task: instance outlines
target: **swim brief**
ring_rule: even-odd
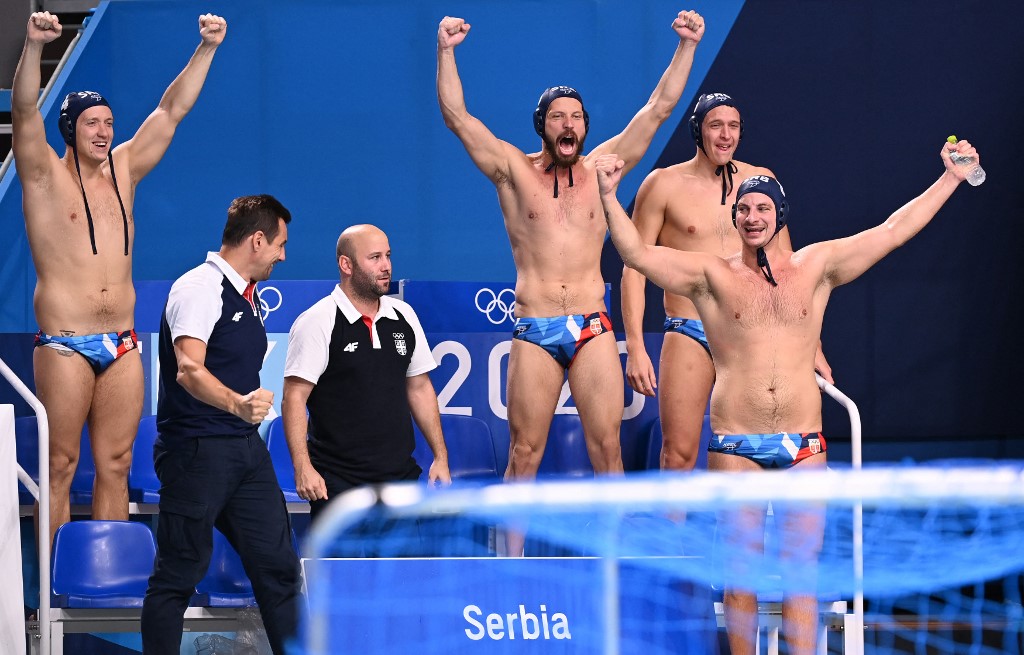
[[[586,342],[601,334],[612,331],[612,325],[607,312],[597,312],[586,315],[574,315],[545,318],[528,317],[516,319],[513,337],[539,346],[545,350],[564,368],[569,368],[575,356]]]
[[[700,344],[707,352],[710,357],[711,353],[706,337],[702,321],[698,319],[691,319],[671,317],[666,317],[664,324],[664,332],[674,332],[691,338]]]
[[[69,336],[53,336],[45,334],[40,331],[36,334],[34,346],[51,348],[60,352],[73,352],[82,355],[89,363],[95,374],[103,373],[112,363],[125,354],[138,348],[138,338],[133,328],[120,333],[112,333],[93,335]]]
[[[826,441],[821,433],[806,433],[792,434],[783,432],[772,434],[713,435],[709,443],[708,452],[737,455],[751,460],[757,463],[763,468],[788,468],[813,455],[826,452]]]

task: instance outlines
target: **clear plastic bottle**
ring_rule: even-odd
[[[969,167],[966,177],[969,184],[973,186],[979,186],[986,180],[986,174],[984,170],[977,162],[976,158],[962,155],[954,151],[950,155],[953,162],[959,166],[965,166]],[[947,138],[948,143],[957,144],[957,138],[952,135]]]

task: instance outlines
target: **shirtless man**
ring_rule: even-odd
[[[588,451],[595,472],[622,472],[619,432],[623,408],[623,389],[617,345],[604,301],[605,284],[600,271],[600,257],[606,230],[600,218],[601,205],[593,169],[584,169],[583,162],[605,153],[619,152],[627,171],[641,159],[659,126],[671,115],[685,85],[697,45],[704,33],[704,19],[694,11],[680,12],[671,25],[681,39],[672,59],[651,97],[621,133],[595,148],[584,160],[581,156],[590,121],[578,91],[562,85],[544,91],[534,114],[534,128],[544,143],[541,151],[529,155],[494,136],[485,125],[467,111],[453,53],[471,28],[462,18],[444,17],[438,31],[437,91],[445,124],[459,137],[475,164],[495,184],[517,271],[515,312],[517,320],[509,359],[507,397],[511,445],[506,480],[534,478],[544,451],[546,438],[566,373],[585,433]]]
[[[17,170],[23,189],[23,213],[37,277],[33,306],[40,329],[34,353],[35,390],[47,411],[50,434],[50,533],[69,519],[69,488],[79,459],[81,427],[88,420],[96,471],[92,514],[95,519],[128,519],[127,479],[132,445],[142,411],[144,380],[133,324],[135,293],[132,281],[133,202],[137,183],[157,165],[172,140],[176,127],[196,102],[216,50],[227,32],[224,18],[207,14],[199,18],[201,42],[185,69],[166,90],[158,106],[132,138],[112,151],[113,115],[105,99],[95,92],[70,93],[62,106],[58,122],[67,147],[62,158],[47,143],[42,117],[36,106],[41,81],[40,60],[43,47],[62,33],[58,18],[48,12],[36,12],[29,19],[24,50],[15,75],[12,96],[13,148]]]
[[[615,155],[605,155],[596,162],[602,202],[614,245],[626,263],[669,292],[690,298],[706,327],[717,378],[711,398],[712,437],[708,458],[710,470],[732,472],[797,467],[802,469],[825,467],[826,445],[821,430],[821,401],[813,366],[825,308],[833,288],[852,281],[925,227],[965,177],[965,167],[953,165],[949,153],[955,150],[967,156],[978,157],[970,143],[945,144],[940,153],[946,171],[926,191],[893,213],[883,224],[847,238],[813,244],[794,252],[775,238],[787,215],[784,192],[774,177],[754,176],[738,186],[734,214],[742,250],[727,257],[646,244],[614,196],[624,163]],[[818,602],[813,594],[791,593],[783,598],[783,623],[791,653],[814,653]],[[733,587],[724,594],[731,652],[740,655],[754,652],[757,618],[756,595]],[[786,535],[800,538],[782,540],[780,557],[800,560],[806,567],[820,550],[823,527],[821,517],[814,512],[792,513],[781,522]],[[745,528],[763,532],[764,512],[744,511],[735,516]]]
[[[740,238],[731,224],[730,209],[735,200],[734,176],[741,180],[756,175],[774,175],[770,170],[732,159],[743,134],[743,120],[732,98],[722,92],[700,95],[689,120],[690,132],[698,147],[694,159],[651,172],[639,189],[633,214],[634,223],[644,242],[689,251],[705,252],[724,258],[740,251]],[[663,440],[661,468],[690,471],[695,466],[699,451],[702,424],[715,373],[703,327],[693,303],[684,296],[664,292],[665,323],[660,368],[662,386],[658,398]],[[621,284],[621,306],[626,338],[627,353],[626,378],[635,391],[653,397],[658,386],[652,362],[645,348],[642,322],[645,308],[645,278],[641,273],[624,266]],[[814,365],[831,382],[831,371],[819,351]],[[792,249],[788,229],[784,228],[777,237],[782,247]]]

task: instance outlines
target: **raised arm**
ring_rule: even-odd
[[[501,179],[510,177],[509,157],[516,152],[514,147],[494,136],[480,120],[470,114],[466,107],[462,85],[455,59],[454,48],[463,42],[471,26],[462,19],[447,16],[439,23],[437,58],[437,93],[439,106],[446,126],[459,138],[476,166],[490,179],[496,183]]]
[[[426,440],[435,458],[428,472],[428,482],[447,485],[451,483],[448,461],[448,455],[442,431],[437,397],[428,373],[407,377],[407,397],[413,418]]]
[[[624,170],[624,162],[612,153],[600,157],[595,162],[602,204],[612,241],[627,267],[634,269],[667,291],[694,299],[698,287],[707,288],[707,266],[718,258],[702,253],[681,251],[671,248],[646,244],[616,198],[615,193]]]
[[[202,89],[217,48],[224,40],[227,28],[226,20],[219,16],[206,14],[199,17],[201,42],[185,67],[164,93],[158,106],[143,123],[133,138],[118,148],[128,153],[132,184],[136,184],[158,164],[169,146],[177,127],[194,105]]]
[[[626,337],[627,360],[626,365],[626,378],[632,388],[638,392],[653,397],[657,386],[654,368],[644,343],[643,322],[646,301],[644,274],[624,265],[621,281],[621,311]],[[665,169],[659,169],[652,172],[642,184],[637,195],[633,215],[633,223],[643,243],[654,246],[663,226],[668,197],[658,182],[665,173]]]
[[[685,87],[692,65],[696,48],[704,33],[705,28],[703,16],[694,11],[682,11],[678,15],[671,25],[681,40],[669,65],[649,99],[622,132],[595,148],[589,156],[595,158],[605,154],[616,153],[624,163],[624,172],[628,172],[642,158],[658,129],[672,113]]]
[[[284,377],[282,401],[282,418],[287,443],[292,460],[297,494],[305,500],[328,499],[325,481],[312,465],[308,452],[307,439],[307,421],[306,404],[315,384],[296,376]]]
[[[38,179],[46,175],[57,158],[56,154],[47,143],[43,120],[37,106],[40,91],[41,77],[40,65],[42,52],[45,45],[59,37],[63,32],[58,17],[48,12],[37,12],[30,15],[27,26],[27,33],[22,55],[14,76],[12,94],[12,143],[17,171],[23,183]]]
[[[966,140],[955,144],[944,144],[940,154],[946,171],[928,189],[896,211],[882,224],[850,237],[819,244],[825,251],[825,277],[835,286],[847,283],[855,279],[888,254],[908,241],[926,226],[965,178],[967,167],[954,165],[949,156],[954,149],[964,155],[977,158],[977,151]]]

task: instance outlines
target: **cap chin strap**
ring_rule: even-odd
[[[545,169],[545,173],[551,172],[554,168],[554,184],[553,197],[558,199],[559,195],[558,177],[556,165],[554,161]],[[574,186],[572,166],[567,167],[569,182],[569,188]]]
[[[74,159],[86,212],[91,246],[94,255],[98,254],[96,245],[94,223],[89,204],[84,188],[84,184],[81,174],[77,147],[73,146],[72,149],[74,155]],[[112,152],[108,151],[108,160],[115,192],[118,199],[122,215],[124,234],[124,256],[129,256],[129,239],[128,224],[125,207],[119,192],[112,156]]]
[[[738,168],[731,160],[725,164],[718,166],[715,171],[716,176],[722,176],[722,189],[721,204],[725,206],[728,195],[732,193],[734,187],[733,182],[733,174],[738,172]]]

